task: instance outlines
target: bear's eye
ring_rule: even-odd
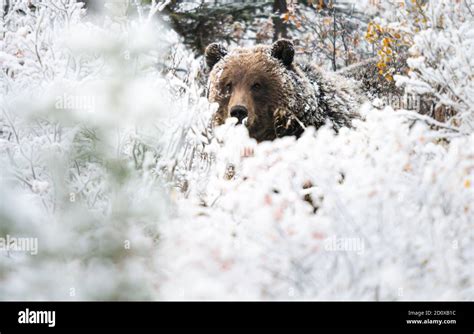
[[[224,87],[224,93],[226,94],[230,94],[232,90],[232,85],[231,83],[227,83]]]
[[[253,91],[259,91],[261,88],[261,84],[259,83],[254,83],[251,88]]]

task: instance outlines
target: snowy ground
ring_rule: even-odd
[[[309,128],[301,139],[285,138],[257,145],[242,128],[227,123],[212,134],[204,132],[214,108],[200,94],[198,81],[201,65],[168,29],[158,36],[146,24],[109,19],[99,24],[81,20],[79,7],[70,6],[60,15],[47,5],[36,18],[26,16],[18,19],[18,29],[8,32],[0,43],[0,63],[2,67],[0,109],[0,183],[0,300],[127,300],[134,299],[171,300],[247,299],[258,300],[474,300],[474,135],[470,129],[441,125],[410,111],[375,107],[369,102],[360,110],[365,119],[336,135],[327,127],[316,132]],[[190,73],[184,78],[172,72],[162,77],[153,65],[158,58],[186,67]],[[37,241],[37,249],[20,247],[19,237]],[[8,238],[18,238],[9,246],[2,242]],[[251,147],[253,154],[242,154]]]

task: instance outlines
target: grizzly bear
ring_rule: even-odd
[[[348,79],[325,71],[312,64],[298,64],[294,61],[295,51],[293,42],[281,38],[270,46],[260,45],[247,48],[237,48],[229,53],[221,44],[213,43],[206,48],[205,55],[206,64],[210,70],[208,86],[208,97],[210,102],[217,102],[218,108],[213,118],[213,126],[222,125],[228,117],[237,118],[237,124],[243,124],[247,127],[250,136],[260,142],[290,135],[299,137],[307,126],[318,128],[329,121],[336,132],[342,127],[351,127],[352,118],[358,117],[357,109],[363,99]]]

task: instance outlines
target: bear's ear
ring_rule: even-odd
[[[218,43],[210,43],[206,48],[205,53],[205,57],[206,63],[209,69],[212,69],[215,64],[220,60],[227,54],[227,50],[226,49],[222,44]]]
[[[295,50],[292,41],[285,39],[281,39],[275,42],[274,42],[271,48],[271,56],[279,60],[286,66],[288,66],[292,64],[294,58]]]

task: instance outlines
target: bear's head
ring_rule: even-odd
[[[211,70],[209,80],[209,102],[217,102],[219,107],[213,119],[214,125],[223,124],[227,118],[234,116],[239,124],[244,124],[248,129],[249,135],[259,142],[266,140],[272,140],[276,138],[274,123],[277,110],[290,108],[288,94],[294,90],[292,86],[294,83],[289,78],[287,73],[293,70],[294,47],[291,41],[282,39],[277,41],[270,46],[257,46],[250,48],[238,48],[229,53],[222,45],[215,43],[211,44],[206,48],[205,57],[207,65]]]

